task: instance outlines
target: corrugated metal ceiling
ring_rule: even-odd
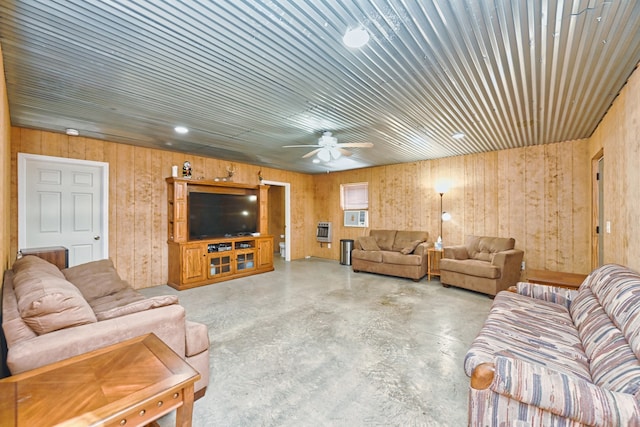
[[[413,161],[589,137],[640,60],[640,1],[628,0],[469,1],[405,0],[221,0],[217,1],[159,0],[62,1],[1,0],[0,41],[3,50],[12,125],[60,132],[73,127],[86,136],[296,171],[314,173]],[[340,143],[373,142],[373,148],[349,148],[353,156],[316,164],[301,157],[313,148],[281,148],[285,145],[316,144],[323,130],[332,131]],[[359,49],[346,48],[341,41],[346,29],[363,25],[371,35],[370,43]],[[187,125],[191,132],[181,136],[172,131],[175,125]],[[464,132],[465,139],[452,139],[455,132]]]

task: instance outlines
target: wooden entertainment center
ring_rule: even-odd
[[[265,272],[273,271],[273,236],[266,235],[268,227],[268,209],[267,198],[269,185],[255,185],[209,180],[199,180],[171,177],[166,179],[168,186],[168,285],[181,290]],[[256,195],[258,205],[258,235],[231,236],[193,240],[189,240],[189,209],[188,196],[190,192],[198,192],[243,195]]]

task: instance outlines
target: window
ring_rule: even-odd
[[[368,185],[367,181],[362,183],[357,183],[341,184],[340,188],[341,200],[341,208],[344,210],[353,210],[368,209]]]

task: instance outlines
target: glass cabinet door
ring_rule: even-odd
[[[236,265],[236,271],[239,271],[253,269],[255,268],[255,250],[243,252],[237,252]]]
[[[221,254],[213,253],[209,255],[208,270],[208,277],[212,278],[225,275],[230,274],[232,269],[231,258],[231,254]]]

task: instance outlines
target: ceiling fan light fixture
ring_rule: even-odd
[[[174,129],[175,132],[179,134],[185,134],[189,132],[189,129],[184,126],[176,126]]]
[[[349,29],[347,31],[343,37],[343,42],[347,47],[352,48],[359,48],[367,44],[370,38],[370,36],[368,32],[365,28],[360,26],[360,27]]]
[[[329,150],[323,149],[317,153],[317,157],[322,161],[325,162],[329,162],[331,159],[331,155]]]

